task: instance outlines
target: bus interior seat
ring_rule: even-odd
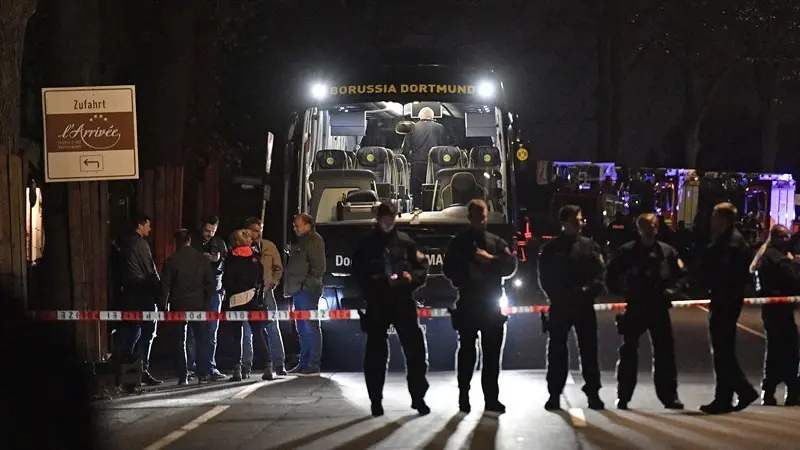
[[[352,168],[346,151],[339,149],[323,149],[317,151],[315,158],[313,170],[343,170]]]
[[[380,202],[378,195],[374,190],[369,190],[358,189],[350,191],[346,194],[344,200],[337,202],[337,221],[368,220],[374,218],[375,209]]]
[[[486,195],[486,190],[478,181],[476,175],[471,171],[465,170],[457,171],[455,170],[451,172],[444,172],[440,171],[436,178],[441,181],[441,188],[437,196],[438,200],[439,210],[455,205],[465,205],[474,199],[485,199]]]
[[[388,199],[392,197],[392,184],[394,161],[393,152],[385,147],[371,146],[366,146],[357,150],[355,157],[358,168],[371,171],[375,176],[378,196],[382,199]]]
[[[395,153],[395,162],[397,169],[397,178],[398,196],[403,199],[407,198],[408,193],[409,177],[409,168],[407,160],[405,155]]]
[[[451,168],[463,167],[462,153],[460,148],[453,146],[433,146],[430,151],[428,157],[426,183],[435,183],[435,176],[440,169]]]
[[[491,179],[494,183],[486,186],[488,198],[490,202],[499,201],[502,197],[502,188],[498,187],[497,181],[501,170],[502,159],[500,151],[497,147],[491,146],[478,146],[470,149],[470,163],[473,168],[480,168],[484,170],[489,174]]]
[[[309,208],[310,213],[318,223],[334,222],[337,217],[337,206],[349,192],[356,190],[370,191],[375,189],[375,175],[370,170],[348,169],[346,170],[321,170],[312,172],[309,176],[309,181],[313,186]]]

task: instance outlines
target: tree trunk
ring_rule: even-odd
[[[755,75],[760,102],[761,134],[761,150],[762,172],[769,173],[775,172],[777,155],[779,150],[778,136],[779,122],[778,81],[778,68],[775,62],[765,62],[755,65]]]
[[[48,306],[53,308],[83,310],[108,310],[108,259],[110,246],[108,182],[85,182],[51,183],[45,186],[43,195],[45,238],[44,258],[48,295],[46,295]],[[53,44],[57,51],[51,52],[56,57],[51,66],[56,74],[54,81],[57,85],[72,86],[87,86],[103,84],[101,60],[101,17],[98,0],[73,1],[63,0],[58,3],[58,37]],[[99,361],[107,352],[107,335],[105,322],[79,322],[75,328],[75,348],[86,360]],[[82,17],[79,22],[74,17]]]
[[[33,0],[4,0],[0,5],[0,295],[13,295],[14,299],[24,303],[27,299],[27,268],[25,210],[26,163],[19,150],[21,81],[22,59],[27,24],[35,9],[37,3]]]

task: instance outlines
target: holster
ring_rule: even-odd
[[[627,317],[625,313],[620,313],[615,316],[615,323],[617,331],[619,335],[624,335],[627,331],[628,327],[627,326]]]
[[[541,333],[544,334],[548,334],[549,332],[549,317],[546,312],[540,312],[541,329]]]
[[[460,312],[456,309],[452,308],[448,308],[448,312],[450,313],[451,319],[451,324],[454,330],[458,331],[460,329],[461,323],[461,317]]]

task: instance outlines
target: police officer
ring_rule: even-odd
[[[376,212],[377,223],[374,229],[359,245],[353,258],[352,274],[361,289],[367,304],[366,311],[361,312],[361,328],[367,335],[364,364],[364,373],[373,416],[383,416],[382,393],[386,375],[388,356],[387,332],[390,325],[394,325],[406,359],[408,388],[412,399],[411,407],[424,416],[431,411],[423,399],[429,387],[426,377],[427,367],[427,348],[417,315],[417,306],[412,297],[413,290],[425,283],[428,269],[427,259],[417,248],[416,244],[407,234],[394,229],[397,211],[392,203],[381,203]]]
[[[469,398],[470,384],[476,364],[476,339],[480,331],[483,357],[481,381],[485,400],[485,410],[500,413],[505,412],[505,407],[498,399],[499,392],[498,381],[501,353],[505,335],[505,323],[507,319],[500,311],[498,300],[502,294],[502,277],[510,274],[514,267],[514,258],[506,242],[498,236],[485,230],[488,211],[486,203],[481,200],[472,200],[467,208],[471,228],[456,235],[450,245],[444,258],[443,272],[460,291],[456,310],[451,311],[454,327],[459,333],[459,349],[457,355],[457,363],[460,410],[467,413],[471,410]]]
[[[759,398],[758,393],[747,380],[737,360],[735,347],[737,324],[744,302],[744,294],[750,279],[749,268],[752,258],[752,253],[746,240],[734,226],[739,215],[735,205],[726,202],[715,205],[711,217],[711,225],[712,239],[700,261],[701,279],[710,291],[709,331],[716,383],[715,396],[711,403],[701,406],[700,410],[708,414],[721,414],[743,409]],[[734,392],[738,398],[737,406],[732,406]]]
[[[624,244],[636,238],[636,233],[626,216],[620,211],[616,211],[615,217],[607,227],[608,247],[609,252],[612,254],[618,250]]]
[[[800,357],[798,346],[799,338],[794,316],[795,303],[777,303],[762,305],[762,318],[767,338],[767,344],[762,385],[762,404],[766,406],[776,406],[775,391],[778,384],[785,383],[787,387],[785,406],[795,406],[800,404],[800,395],[797,376]],[[797,295],[800,282],[800,267],[790,249],[790,240],[788,228],[777,224],[770,232],[770,238],[764,245],[754,260],[751,269],[755,269],[760,283],[761,295],[769,297]]]
[[[598,358],[597,325],[593,299],[602,293],[604,277],[604,262],[599,245],[590,239],[579,235],[585,222],[580,207],[567,204],[559,210],[559,219],[562,225],[562,234],[543,246],[539,262],[539,280],[541,288],[549,298],[550,308],[548,324],[548,347],[547,380],[550,397],[544,407],[549,410],[560,409],[560,396],[566,383],[569,366],[567,340],[570,329],[574,327],[577,336],[584,382],[583,390],[587,396],[589,409],[604,409],[604,404],[598,395],[601,385]]]
[[[675,249],[669,245],[656,239],[659,218],[654,214],[646,213],[639,216],[636,223],[639,239],[623,244],[609,263],[607,273],[607,285],[610,292],[626,297],[627,310],[617,317],[617,326],[623,342],[619,350],[619,359],[617,365],[618,395],[617,404],[618,409],[627,409],[637,381],[638,367],[638,346],[641,335],[648,331],[651,339],[654,365],[654,381],[657,397],[667,409],[683,409],[684,405],[679,401],[677,393],[677,370],[675,360],[674,342],[669,312],[671,301],[685,286],[685,268]]]

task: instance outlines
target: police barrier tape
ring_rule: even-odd
[[[272,312],[260,311],[227,311],[223,312],[189,311],[184,312],[154,311],[100,311],[78,310],[33,311],[34,319],[44,321],[157,321],[174,322],[197,321],[258,321],[271,320],[280,321],[303,320],[356,320],[360,318],[359,311],[355,309],[348,310],[329,310],[291,311],[281,310]],[[745,304],[758,305],[781,303],[800,303],[800,296],[788,297],[754,297],[745,299]],[[549,311],[549,305],[535,305],[531,306],[519,306],[500,308],[503,314],[510,315],[527,314]],[[420,308],[417,316],[421,318],[429,318],[450,316],[447,308]],[[710,304],[709,299],[672,301],[673,307],[690,307]],[[596,311],[624,310],[627,303],[598,303],[593,306]]]

